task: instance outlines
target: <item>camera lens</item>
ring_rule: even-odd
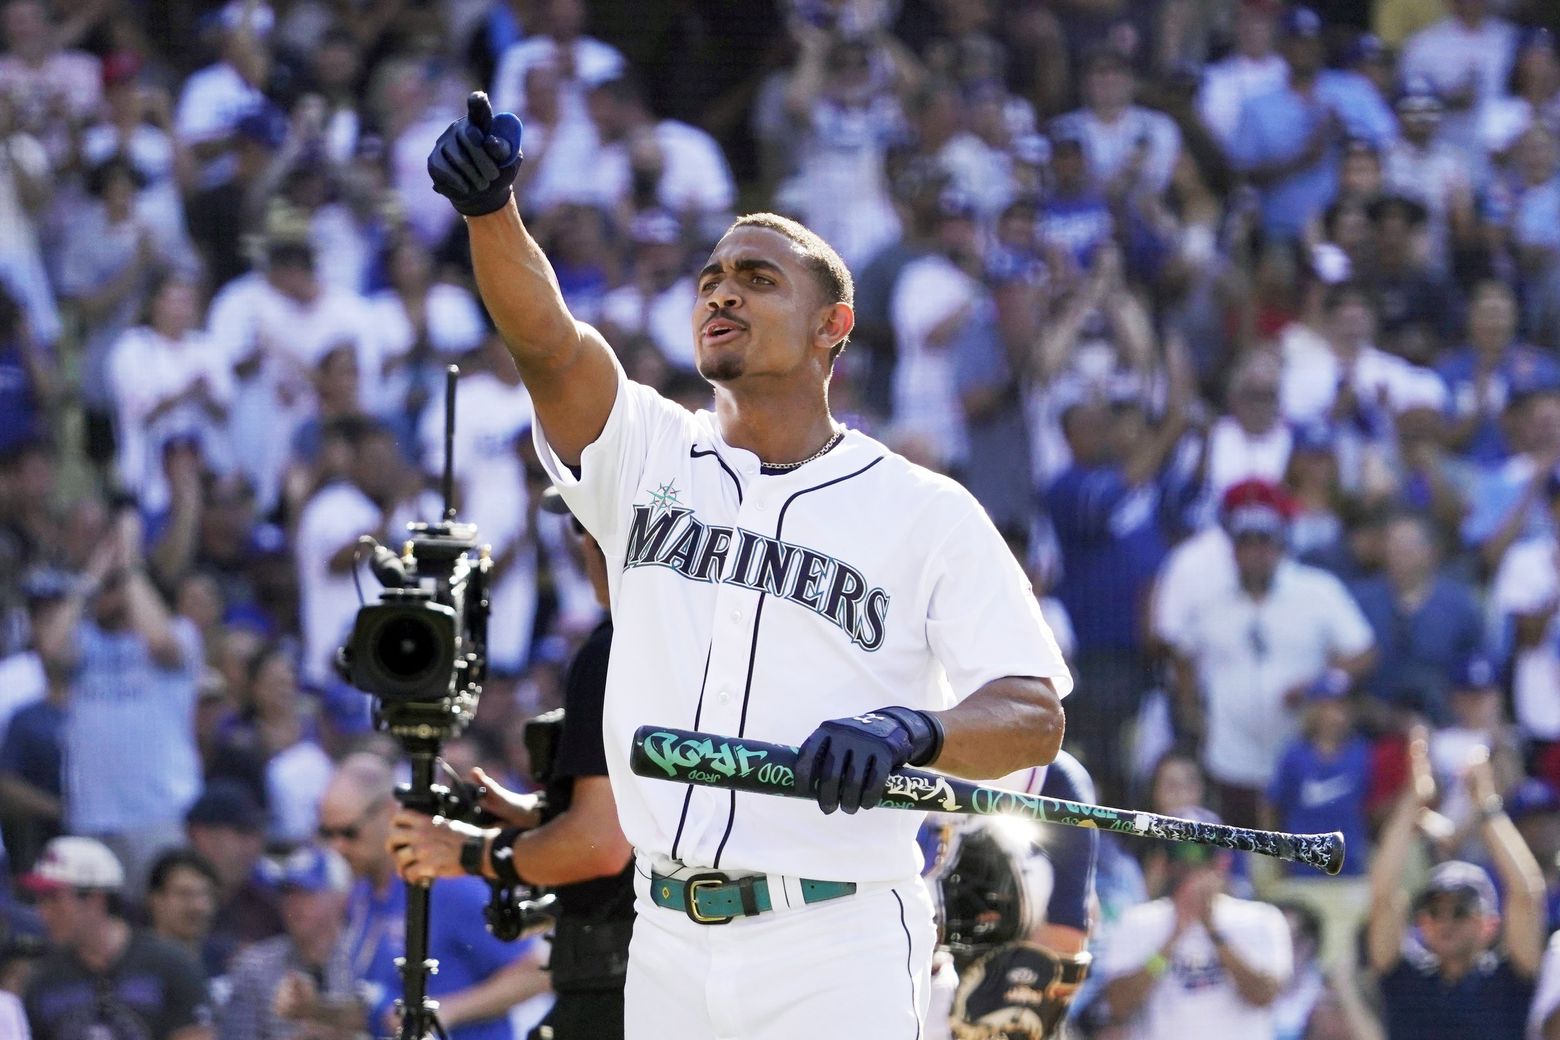
[[[390,620],[381,628],[373,645],[375,658],[386,672],[397,679],[405,681],[416,681],[432,671],[441,663],[438,641],[435,634],[426,622],[414,616],[402,615]]]

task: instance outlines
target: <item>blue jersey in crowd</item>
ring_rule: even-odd
[[[1317,748],[1304,739],[1291,742],[1283,752],[1268,791],[1268,798],[1278,812],[1280,828],[1293,833],[1322,833],[1337,830],[1343,833],[1348,851],[1342,871],[1343,876],[1365,874],[1367,841],[1365,806],[1370,780],[1371,754],[1369,743],[1357,736],[1349,739],[1334,755],[1323,756]]]
[[[1162,527],[1166,499],[1158,482],[1148,482],[1136,487],[1127,484],[1120,466],[1073,466],[1061,473],[1044,495],[1061,551],[1064,576],[1057,592],[1073,623],[1079,650],[1142,646],[1141,601],[1169,549]]]
[[[506,943],[493,937],[484,926],[483,909],[489,898],[488,885],[475,877],[439,880],[430,891],[429,955],[439,962],[438,973],[428,979],[428,994],[436,999],[479,984],[525,954],[531,942]],[[406,885],[396,876],[383,897],[375,895],[371,882],[361,878],[353,887],[348,904],[347,942],[355,977],[359,980],[371,1017],[370,1025],[376,1036],[381,1034],[387,1015],[402,992],[402,981],[393,961],[405,950]],[[450,1030],[451,1040],[513,1040],[508,1020],[503,1017],[460,1025]]]

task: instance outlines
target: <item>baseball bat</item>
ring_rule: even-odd
[[[1015,816],[1052,824],[1085,827],[1258,854],[1285,861],[1303,863],[1333,875],[1340,873],[1346,853],[1342,833],[1294,834],[1203,822],[1011,791],[947,775],[904,767],[891,774],[880,807],[977,815]],[[792,746],[667,727],[641,726],[634,735],[629,766],[639,776],[760,794],[802,797],[793,786],[798,749]]]

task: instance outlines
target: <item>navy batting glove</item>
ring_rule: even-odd
[[[466,216],[478,216],[493,212],[508,204],[523,155],[520,146],[523,126],[513,113],[493,114],[487,94],[477,91],[468,96],[468,116],[452,123],[441,135],[429,156],[427,166],[435,191],[446,196],[458,211]]]
[[[795,775],[795,792],[816,799],[825,815],[840,809],[848,813],[877,806],[885,793],[889,774],[905,764],[922,765],[933,761],[942,750],[943,732],[940,723],[929,713],[895,705],[857,716],[823,722],[800,747]]]

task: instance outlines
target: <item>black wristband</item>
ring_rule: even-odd
[[[493,840],[489,853],[488,864],[499,884],[505,888],[512,889],[526,884],[518,872],[514,862],[514,844],[525,828],[511,827],[499,831]]]
[[[945,735],[942,725],[935,715],[925,711],[901,706],[876,709],[876,713],[888,716],[896,721],[909,733],[911,740],[911,752],[906,764],[917,766],[927,765],[935,761],[942,751]]]
[[[483,833],[467,837],[462,845],[459,856],[459,865],[466,874],[474,876],[483,876],[484,854],[487,848],[487,835]]]

